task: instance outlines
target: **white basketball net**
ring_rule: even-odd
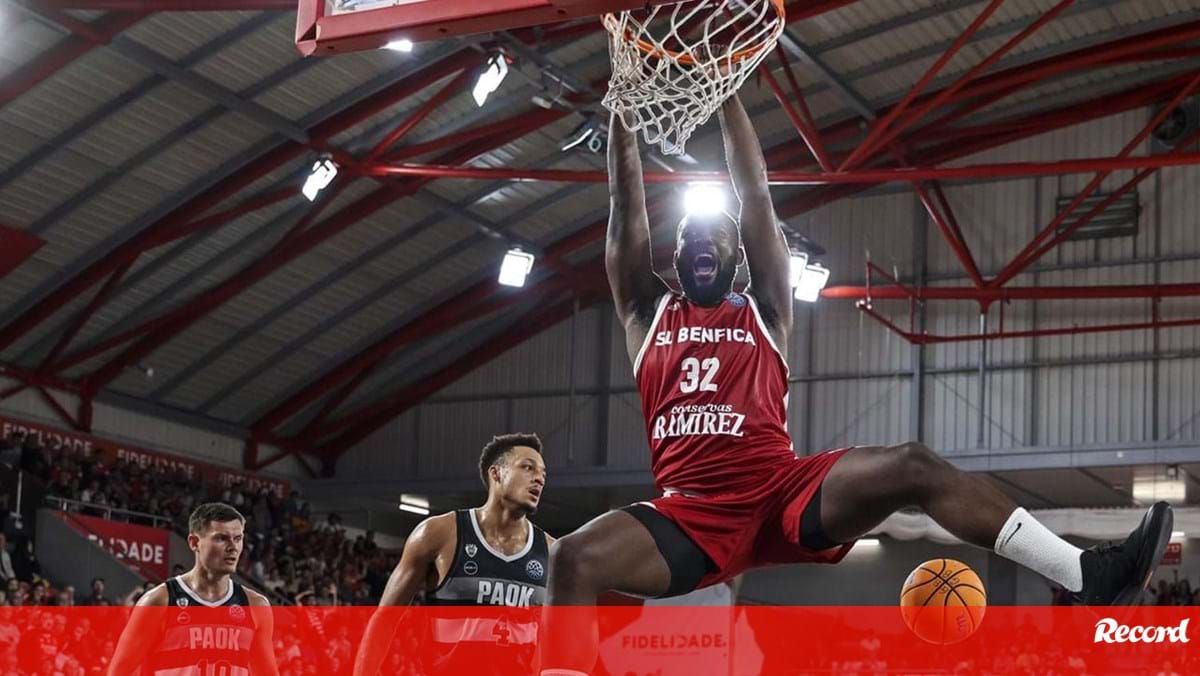
[[[612,74],[603,105],[618,115],[629,132],[642,131],[647,143],[659,144],[664,155],[682,155],[689,137],[738,89],[776,45],[785,23],[781,0],[694,0],[638,11],[604,15],[603,22],[609,34]]]

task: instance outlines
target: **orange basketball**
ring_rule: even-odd
[[[901,611],[906,624],[919,637],[933,644],[950,644],[964,640],[978,629],[985,613],[987,601],[983,584],[977,574],[968,566],[958,561],[949,559],[936,559],[923,563],[911,572],[903,586],[900,599]]]

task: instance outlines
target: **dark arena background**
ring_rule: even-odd
[[[1200,0],[645,0],[0,0],[0,640],[0,674],[20,674],[539,674],[547,655],[578,648],[599,628],[594,665],[547,675],[1200,673],[1200,283]],[[1169,541],[1134,609],[1081,606],[1066,588],[986,548],[967,545],[913,504],[871,528],[837,565],[796,564],[752,569],[686,595],[646,600],[615,594],[544,616],[538,600],[568,548],[554,543],[518,562],[537,591],[476,580],[479,606],[437,605],[451,568],[466,582],[488,561],[511,563],[527,537],[503,552],[485,526],[515,459],[481,483],[480,452],[497,434],[538,434],[544,467],[529,520],[559,541],[607,511],[658,497],[646,413],[605,272],[606,227],[622,202],[606,162],[621,48],[633,93],[671,68],[696,69],[633,112],[710,103],[692,76],[731,78],[762,146],[774,209],[789,250],[794,316],[786,348],[786,430],[799,459],[856,445],[927,449],[1020,505],[1049,531],[1081,549],[1124,540],[1156,501],[1174,508]],[[682,148],[640,140],[654,271],[676,290],[675,226],[688,215],[735,207],[715,100]],[[692,14],[658,47],[634,39],[695,8],[777,32],[741,52],[699,29]],[[390,603],[404,564],[431,536],[425,518],[468,508],[412,600]],[[200,504],[227,503],[245,517],[226,573],[212,573],[212,532],[188,522]],[[119,647],[152,642],[144,628],[179,632],[171,668],[121,660]],[[730,434],[744,421],[674,417],[657,435]],[[270,637],[247,668],[236,628],[249,621]],[[728,49],[719,69],[689,63],[689,39],[697,61]],[[368,669],[368,625],[382,663]],[[518,669],[506,660],[517,645],[531,650]],[[644,27],[613,22],[651,13]],[[941,573],[962,564],[979,579]]]

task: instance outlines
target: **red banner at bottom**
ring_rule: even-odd
[[[356,658],[372,657],[384,674],[536,674],[542,667],[562,667],[611,676],[690,674],[951,673],[1200,673],[1200,629],[1194,607],[1096,609],[1052,607],[989,607],[976,631],[953,645],[930,644],[910,632],[896,607],[656,607],[624,606],[556,608],[546,616],[539,609],[414,607],[389,609],[293,607],[265,609],[185,606],[154,608],[0,608],[0,673],[155,673],[168,672],[219,676],[271,672],[271,662],[280,674],[351,674]],[[550,664],[551,660],[574,660],[574,664]]]

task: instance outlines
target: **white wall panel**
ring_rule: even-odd
[[[544,447],[544,460],[549,468],[594,464],[597,441],[596,410],[596,397],[577,396],[572,410],[569,397],[543,397],[512,400],[512,432],[535,432],[541,437]]]
[[[415,455],[418,445],[416,421],[417,416],[414,410],[409,410],[378,430],[339,458],[336,471],[337,476],[347,478],[394,479],[411,478],[415,467]]]
[[[484,401],[479,402],[431,403],[419,407],[419,422],[418,473],[423,476],[465,476],[477,471],[478,460],[481,449],[495,434],[507,427],[507,415],[505,401]]]
[[[608,466],[618,468],[648,468],[650,464],[650,452],[646,436],[646,427],[641,411],[640,396],[636,392],[610,396],[608,437],[609,443]]]
[[[846,374],[869,373],[910,368],[910,344],[862,313],[849,302],[826,302],[819,307],[813,319],[815,332],[813,338],[813,374]],[[902,321],[896,321],[903,329],[908,327],[907,302],[894,302],[880,308],[884,312],[903,312]],[[791,355],[790,362],[804,364],[808,355],[800,354]],[[803,365],[796,370],[802,372]]]
[[[549,390],[563,390],[570,386],[571,360],[571,319],[567,319],[469,374],[444,390],[443,394],[450,396],[534,392]],[[599,321],[598,312],[612,312],[611,307],[603,306],[580,312],[576,321],[575,382],[577,387],[595,387],[597,380],[597,333]]]
[[[1159,367],[1158,404],[1159,410],[1158,420],[1159,440],[1191,440],[1200,439],[1200,388],[1196,385],[1200,376],[1200,359],[1183,359],[1160,362]]]
[[[909,417],[911,400],[907,378],[858,381],[817,382],[813,388],[812,401],[814,408],[811,451],[857,445],[888,445],[905,441],[909,438]]]
[[[1039,434],[1038,445],[1059,446],[1077,446],[1142,440],[1146,438],[1146,419],[1150,412],[1150,368],[1144,363],[1115,363],[1098,365],[1040,369],[1035,380],[1039,405],[1037,412]]]

